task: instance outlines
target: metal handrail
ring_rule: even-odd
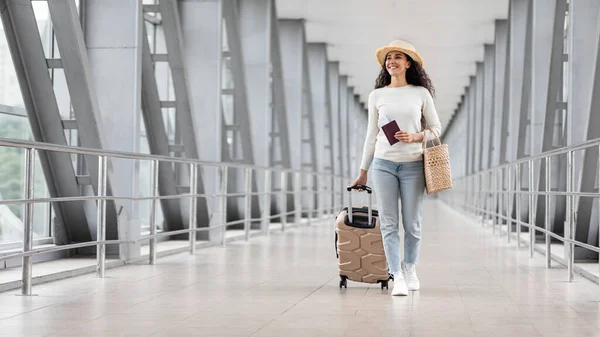
[[[342,177],[326,172],[318,172],[301,169],[285,168],[273,168],[241,163],[221,162],[207,161],[195,159],[138,153],[111,150],[101,149],[103,150],[82,147],[78,147],[59,145],[33,141],[0,138],[0,147],[6,147],[41,150],[73,154],[101,156],[105,157],[116,158],[144,160],[154,160],[165,161],[175,163],[180,163],[195,164],[203,166],[221,167],[248,168],[262,170],[276,170],[280,172],[299,173],[331,177]]]
[[[496,233],[496,227],[500,230],[501,222],[505,221],[507,225],[506,235],[509,243],[513,232],[512,225],[516,225],[517,248],[521,247],[521,227],[529,228],[529,254],[533,258],[536,232],[542,232],[545,236],[546,267],[551,269],[551,245],[550,238],[554,238],[562,242],[565,246],[565,257],[567,268],[567,279],[572,282],[574,275],[574,246],[600,253],[600,248],[575,239],[576,218],[575,213],[576,202],[577,198],[586,197],[596,199],[600,210],[600,192],[582,192],[576,191],[575,182],[575,151],[598,149],[598,173],[600,177],[600,138],[598,138],[524,158],[462,177],[454,179],[455,189],[447,192],[445,195],[461,194],[461,197],[446,198],[447,203],[461,206],[479,217],[484,227],[487,220],[492,220],[493,232]],[[550,223],[550,198],[554,196],[565,196],[567,204],[566,217],[564,227],[564,236],[560,236],[547,229]],[[567,186],[566,191],[550,191],[552,173],[551,168],[552,159],[560,155],[567,155]],[[534,176],[534,163],[539,160],[545,164],[545,187],[543,191],[535,189]],[[545,209],[543,227],[537,226],[536,213],[537,196],[545,196]],[[525,221],[521,220],[522,197],[528,197],[529,220]],[[524,164],[528,164],[528,185],[526,190],[522,190],[521,178]]]
[[[335,210],[336,198],[335,184],[339,184],[341,189],[344,177],[329,173],[322,173],[286,168],[271,168],[239,163],[213,162],[174,157],[66,146],[44,143],[0,138],[0,147],[22,148],[25,150],[24,199],[0,200],[0,205],[23,204],[25,208],[23,220],[24,227],[23,252],[1,256],[0,261],[22,257],[22,294],[31,296],[32,264],[31,256],[78,248],[97,246],[97,275],[103,278],[105,274],[105,245],[122,244],[133,244],[149,240],[149,264],[155,264],[157,252],[157,238],[189,234],[190,253],[194,254],[196,247],[196,235],[192,233],[217,230],[221,230],[221,245],[225,245],[225,229],[230,226],[244,224],[245,240],[249,239],[251,222],[262,221],[261,229],[266,235],[270,229],[271,219],[281,219],[281,231],[285,229],[288,216],[294,216],[294,221],[299,223],[302,212],[308,212],[309,225],[313,214],[321,215],[325,212]],[[36,151],[52,151],[73,154],[98,156],[98,195],[88,196],[45,198],[34,198],[34,167]],[[33,248],[33,204],[41,203],[70,202],[68,201],[97,201],[97,240],[93,241],[43,248]],[[108,200],[151,200],[150,234],[140,236],[132,240],[106,240],[106,204]],[[108,158],[118,158],[151,161],[151,189],[152,197],[128,197],[107,195],[108,171]],[[157,201],[166,199],[188,199],[190,225],[187,229],[158,233],[156,219]],[[158,192],[158,175],[160,161],[190,165],[190,193],[160,196]],[[219,200],[218,209],[214,211],[220,215],[219,224],[201,228],[197,227],[197,198],[215,198]],[[287,205],[287,196],[291,194],[296,196],[294,210],[271,215],[269,207],[264,207],[261,218],[252,218],[250,210],[253,197],[262,197],[265,205],[270,205],[273,197],[279,198],[282,205]],[[198,169],[201,165],[217,167],[220,182],[217,193],[197,193]],[[231,197],[244,197],[246,211],[243,219],[227,222],[225,217],[227,210],[227,200]],[[239,168],[245,170],[245,187],[244,192],[227,193],[228,168]],[[332,207],[319,208],[318,210],[302,210],[301,203],[301,195],[307,195],[313,205],[317,194],[324,194],[331,197]],[[286,186],[289,173],[293,173],[295,187],[293,191],[285,189],[271,190],[272,172],[280,173],[281,186]],[[252,192],[252,182],[253,170],[264,170],[264,185],[266,192]],[[303,178],[314,179],[324,184],[324,188],[300,188]]]

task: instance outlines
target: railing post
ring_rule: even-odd
[[[551,190],[551,157],[545,157],[545,189],[546,193],[545,202],[545,207],[544,218],[545,228],[548,232],[550,229],[550,206],[551,196],[548,194]],[[546,267],[551,269],[551,237],[549,234],[545,234],[546,258]]]
[[[492,227],[493,233],[495,236],[496,232],[496,227],[498,219],[498,187],[497,189],[498,181],[497,177],[499,172],[495,169],[493,169],[491,174],[493,175],[491,177],[492,181],[491,183],[493,192],[492,205],[492,213],[491,211]]]
[[[105,241],[106,235],[106,200],[105,200],[107,189],[107,163],[108,161],[106,156],[98,156],[98,196],[99,198],[97,202],[97,241]],[[101,278],[105,278],[105,268],[106,248],[104,243],[97,244],[97,276]]]
[[[150,235],[156,235],[157,229],[156,216],[157,206],[158,188],[158,176],[159,164],[158,160],[152,160],[151,163],[151,194],[153,199],[151,199],[150,228]],[[156,257],[157,249],[156,245],[157,241],[155,237],[152,237],[149,242],[149,264],[153,266],[156,262]]]
[[[503,190],[504,172],[503,168],[498,168],[497,171],[498,178],[497,185],[498,210],[497,212],[498,214],[498,224],[497,222],[498,230],[498,234],[501,235],[501,226],[504,219],[502,219],[503,211],[504,199],[502,191]]]
[[[318,216],[318,207],[319,209],[317,194],[319,189],[318,178],[316,175],[317,174],[309,173],[310,182],[311,182],[310,192],[309,197],[310,195],[310,201],[309,221],[309,225],[312,224],[313,220]],[[315,211],[315,207],[317,208]]]
[[[302,195],[302,172],[294,172],[294,211],[295,221],[296,225],[300,225],[302,217],[302,201],[301,203]]]
[[[285,229],[287,220],[287,185],[287,172],[284,170],[281,171],[280,179],[281,191],[280,190],[281,217],[280,219],[281,223],[281,227],[282,233]]]
[[[263,196],[262,222],[262,230],[265,235],[269,235],[270,231],[271,217],[270,219],[271,211],[271,195],[272,191],[271,176],[272,171],[269,169],[265,169],[264,189],[265,193]]]
[[[522,196],[521,194],[522,190],[521,173],[522,175],[521,164],[517,163],[515,168],[516,172],[515,178],[516,180],[515,186],[516,210],[515,216],[516,220],[517,244],[517,249],[521,248],[521,230],[522,232],[521,223],[522,219],[521,214],[521,208]]]
[[[220,206],[220,210],[221,240],[221,245],[225,248],[226,242],[226,234],[227,212],[227,194],[228,172],[228,166],[220,166],[220,192],[221,196],[220,198],[221,202]]]
[[[529,183],[529,222],[530,226],[529,231],[530,239],[530,243],[529,247],[530,257],[533,258],[534,254],[535,241],[536,227],[535,208],[534,181],[533,183],[534,175],[534,161],[530,160],[528,163],[529,167],[528,168],[529,175],[528,179]]]
[[[251,221],[252,193],[252,168],[246,168],[245,171],[245,223],[244,221],[245,240],[248,241],[249,239],[250,229],[251,225]]]
[[[24,169],[24,198],[29,200],[34,198],[34,186],[35,158],[35,149],[31,148],[25,148]],[[23,221],[24,226],[23,241],[23,253],[30,252],[33,247],[33,204],[29,202],[24,204]],[[32,296],[32,256],[24,256],[22,260],[22,283],[21,294],[25,296]]]
[[[325,205],[324,200],[325,200],[323,190],[324,192],[324,186],[322,176],[317,173],[313,176],[316,180],[316,184],[317,188],[316,187],[314,194],[313,192],[313,197],[317,208],[316,213],[317,220],[323,218],[324,206]]]
[[[598,147],[598,176],[600,180],[600,144]],[[598,234],[598,241],[600,244],[600,215],[598,216],[599,220],[598,229],[599,227]],[[597,199],[597,208],[600,213],[600,197],[598,198]],[[600,268],[600,257],[599,259],[599,270]],[[600,186],[598,192],[600,195]],[[599,285],[600,287],[600,283],[599,281]],[[599,297],[600,299],[600,295],[599,293]]]
[[[509,243],[511,242],[512,224],[512,199],[511,195],[512,185],[512,166],[506,166],[506,176],[507,180],[506,187],[506,211],[507,233],[507,242]]]
[[[196,251],[196,246],[197,232],[195,231],[197,227],[197,205],[198,183],[198,165],[191,162],[190,167],[190,176],[189,180],[190,186],[189,213],[189,227],[190,231],[189,238],[189,245],[190,243],[189,251],[191,255],[195,255]]]
[[[567,163],[567,188],[568,192],[567,197],[567,220],[565,226],[565,238],[571,240],[573,239],[575,216],[575,197],[573,194],[575,190],[574,175],[574,152],[570,150],[567,154],[568,158]],[[568,281],[572,283],[573,279],[574,248],[573,243],[565,242],[565,257],[567,261]]]
[[[307,212],[308,218],[307,225],[311,225],[313,221],[314,216],[314,188],[315,186],[314,181],[314,177],[312,173],[307,173],[307,181],[309,182],[307,187],[308,199],[308,207]]]

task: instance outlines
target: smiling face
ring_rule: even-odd
[[[403,75],[410,66],[410,61],[408,61],[407,57],[404,53],[397,51],[391,51],[386,55],[386,59],[385,63],[388,73],[392,76],[396,76]]]

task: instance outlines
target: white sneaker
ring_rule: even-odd
[[[420,289],[420,283],[416,273],[416,265],[414,264],[406,264],[402,267],[404,267],[404,274],[406,282],[407,289],[410,291],[416,291]]]
[[[394,275],[394,286],[391,295],[394,296],[406,296],[408,295],[408,291],[405,280],[404,279],[401,274],[399,275]]]

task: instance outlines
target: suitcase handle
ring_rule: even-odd
[[[362,189],[367,191],[369,197],[368,214],[368,223],[371,223],[372,219],[372,188],[366,185],[355,185],[353,186],[349,186],[348,185],[347,190],[349,192],[348,219],[351,224],[353,222],[352,205],[352,190]]]
[[[347,191],[349,192],[353,190],[366,190],[370,195],[372,192],[372,188],[366,185],[355,185],[353,186],[349,186],[347,187]]]

